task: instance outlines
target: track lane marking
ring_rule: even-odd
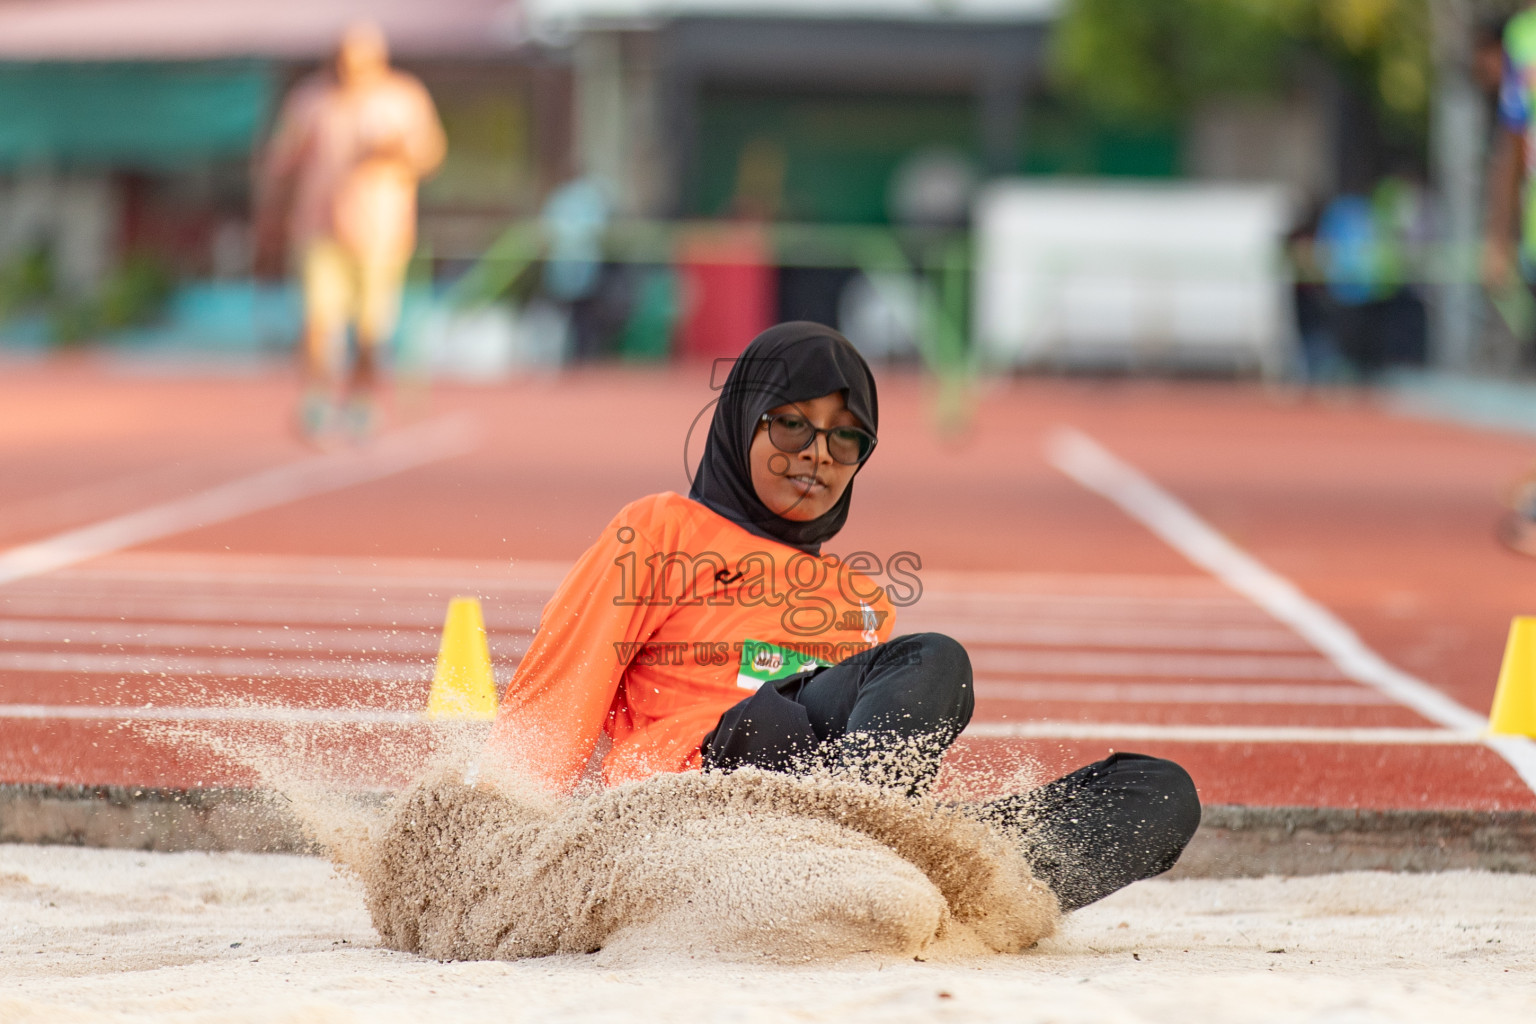
[[[180,707],[166,706],[0,704],[0,720],[133,721],[298,724],[416,724],[427,722],[423,712],[415,712],[359,708],[306,708],[259,706],[231,707]]]
[[[358,555],[306,555],[212,551],[125,551],[102,561],[70,570],[65,576],[134,579],[169,579],[198,578],[217,582],[235,577],[248,578],[269,577],[278,582],[300,579],[304,582],[354,579],[382,574],[412,585],[427,579],[546,580],[552,590],[569,570],[573,562],[503,557],[476,559],[424,556]]]
[[[140,593],[146,585],[170,589],[190,583],[212,584],[215,589],[324,587],[363,591],[476,588],[552,594],[562,580],[541,576],[517,576],[515,567],[504,576],[422,576],[329,573],[325,575],[194,571],[120,571],[81,567],[49,579],[51,585],[95,593]],[[916,607],[942,606],[944,612],[989,613],[1007,618],[1022,611],[1061,610],[1100,616],[1106,613],[1150,616],[1160,619],[1169,614],[1209,616],[1225,613],[1261,624],[1269,621],[1250,603],[1236,596],[1220,599],[1170,596],[1162,600],[1143,597],[1073,593],[997,594],[981,591],[958,593],[926,586]]]
[[[1027,571],[974,569],[958,570],[925,568],[920,572],[924,586],[950,592],[973,593],[979,592],[1016,596],[1066,594],[1161,599],[1165,597],[1213,600],[1231,602],[1234,598],[1225,588],[1205,575],[1189,573],[1035,572]]]
[[[1145,648],[1286,653],[1312,650],[1295,632],[1271,627],[1213,627],[1132,623],[1066,622],[994,623],[969,620],[913,616],[902,620],[903,631],[942,632],[963,643],[1061,647]]]
[[[1048,701],[1078,703],[1155,703],[1209,705],[1216,704],[1249,704],[1305,706],[1338,705],[1401,707],[1396,702],[1375,690],[1355,684],[1339,685],[1312,685],[1216,682],[1196,684],[1133,681],[1108,683],[1071,681],[1020,681],[977,678],[974,685],[977,698],[1023,702]]]
[[[243,477],[183,498],[172,500],[0,552],[0,585],[37,576],[126,548],[378,479],[470,451],[476,442],[468,418],[454,415],[385,435],[361,452],[313,456]]]
[[[90,519],[90,515],[79,516],[80,506],[91,503],[132,507],[143,499],[146,490],[151,492],[195,482],[205,484],[210,475],[205,467],[194,464],[177,463],[169,466],[161,464],[104,480],[95,480],[8,503],[0,512],[0,536],[16,536],[51,527],[57,529],[59,520]]]
[[[104,619],[141,621],[172,620],[219,623],[241,622],[299,625],[364,626],[397,628],[442,627],[446,602],[353,602],[295,599],[293,603],[261,600],[232,600],[221,598],[155,598],[87,606],[75,598],[58,596],[21,599],[6,590],[0,590],[0,607],[10,616],[20,618],[65,618],[80,614],[82,624]],[[503,628],[530,628],[537,623],[540,604],[508,605],[497,602],[495,613]]]
[[[1150,610],[1153,614],[1172,609],[1184,614],[1222,612],[1252,615],[1254,610],[1251,604],[1236,596],[1217,598],[1172,595],[1162,600],[1150,597],[1114,594],[1054,593],[1013,594],[982,591],[949,591],[925,585],[921,601],[946,605],[951,608],[970,611],[1006,610],[1011,611],[1044,607],[1081,607],[1119,611],[1132,608]]]
[[[435,630],[411,627],[390,629],[318,630],[273,626],[211,625],[113,620],[72,620],[0,618],[0,643],[40,645],[58,643],[145,648],[213,649],[228,652],[252,650],[303,652],[348,650],[365,653],[435,654],[440,640]],[[77,653],[54,650],[57,654]]]
[[[1304,594],[1296,585],[1244,551],[1153,480],[1076,428],[1061,427],[1048,436],[1044,450],[1049,462],[1072,479],[1116,505],[1187,558],[1294,629],[1349,678],[1372,687],[1458,736],[1473,735],[1500,754],[1532,791],[1536,791],[1536,743],[1523,737],[1486,736],[1487,719],[1420,679],[1393,665],[1364,643],[1353,629],[1326,607]]]
[[[1089,723],[1054,721],[1008,723],[972,723],[962,735],[980,739],[1137,740],[1221,744],[1246,743],[1302,743],[1356,745],[1480,745],[1483,739],[1479,734],[1440,729],[1255,726],[1177,726],[1136,723]],[[427,721],[421,712],[358,708],[304,708],[261,706],[209,707],[167,706],[0,704],[0,720],[138,721],[291,724],[417,724]]]
[[[25,652],[0,652],[0,671],[44,673],[69,673],[122,676],[127,679],[159,678],[172,679],[210,676],[231,678],[292,680],[305,682],[332,681],[403,682],[419,681],[425,687],[432,679],[434,655],[425,651],[418,660],[380,660],[358,661],[281,658],[212,657],[169,654],[164,657],[91,653]],[[498,654],[512,649],[520,656],[527,645],[516,647],[498,647]]]
[[[991,672],[1104,676],[1154,676],[1178,678],[1339,679],[1341,675],[1336,666],[1323,657],[1311,656],[1203,654],[1157,654],[986,649],[970,651],[970,660],[976,674]]]
[[[1260,743],[1289,743],[1367,745],[1475,746],[1483,743],[1482,733],[1463,730],[1355,727],[1162,725],[1139,723],[1089,723],[1057,721],[971,723],[962,734],[973,738],[999,739],[1131,740],[1220,744]]]
[[[144,585],[174,587],[190,583],[211,584],[214,589],[287,588],[326,588],[363,591],[384,590],[420,591],[425,590],[468,590],[552,593],[560,581],[541,576],[520,578],[509,573],[507,577],[481,576],[440,577],[388,575],[344,575],[334,572],[326,575],[189,571],[121,571],[80,568],[54,578],[58,582],[94,591],[132,593],[141,591]]]

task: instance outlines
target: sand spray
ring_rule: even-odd
[[[1054,894],[1032,876],[1017,848],[953,802],[1016,786],[1032,777],[1033,769],[944,771],[932,796],[917,796],[824,772],[797,776],[751,770],[667,774],[607,789],[587,783],[571,795],[551,795],[510,765],[481,762],[486,725],[452,721],[414,724],[312,723],[255,728],[180,724],[141,725],[163,741],[199,748],[253,772],[272,801],[341,867],[361,879],[374,925],[386,946],[443,960],[510,959],[561,954],[595,954],[602,962],[645,964],[662,957],[809,963],[860,955],[947,958],[1019,952],[1053,931],[1060,916]]]

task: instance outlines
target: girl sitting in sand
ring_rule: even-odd
[[[872,557],[842,561],[819,550],[845,523],[857,473],[876,448],[878,412],[875,382],[865,362],[845,337],[821,325],[794,321],[764,331],[736,361],[723,387],[689,498],[668,492],[642,498],[623,508],[571,570],[545,608],[536,635],[507,689],[487,750],[562,793],[579,782],[604,735],[612,742],[601,758],[601,781],[610,786],[667,771],[755,769],[796,773],[822,772],[922,795],[937,776],[942,756],[970,721],[974,700],[969,658],[960,643],[936,632],[892,637],[895,610],[886,592],[866,576]],[[1017,842],[1037,877],[1052,887],[1064,911],[1171,868],[1198,825],[1200,810],[1193,782],[1178,764],[1142,755],[1118,753],[1031,791],[972,805],[971,810]]]

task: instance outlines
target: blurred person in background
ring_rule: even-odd
[[[1499,95],[1498,117],[1488,175],[1487,210],[1483,267],[1484,284],[1493,297],[1522,287],[1530,288],[1536,276],[1536,181],[1533,177],[1532,147],[1536,145],[1536,28],[1536,3],[1531,3],[1508,21],[1503,34],[1504,73]],[[1500,525],[1499,536],[1509,547],[1524,554],[1536,556],[1536,469],[1510,488],[1510,511]]]
[[[569,323],[570,350],[565,355],[578,360],[592,360],[609,354],[630,313],[622,287],[623,269],[605,261],[603,246],[611,211],[609,199],[597,178],[582,175],[554,189],[540,213],[548,240],[548,250],[542,276],[544,294],[563,306]]]
[[[1491,368],[1509,370],[1530,359],[1529,347],[1536,319],[1536,301],[1517,275],[1496,285],[1491,280],[1486,295],[1493,316],[1485,317],[1483,343],[1489,350]],[[1474,82],[1483,100],[1483,128],[1489,140],[1497,144],[1497,136],[1501,133],[1500,102],[1507,62],[1504,49],[1503,36],[1511,17],[1507,12],[1484,18],[1475,28],[1472,70]]]
[[[1506,65],[1503,43],[1503,37],[1511,18],[1503,13],[1480,20],[1475,29],[1472,64],[1472,74],[1474,82],[1490,106],[1488,113],[1496,115],[1498,98],[1503,82]]]
[[[1536,206],[1531,203],[1532,187],[1530,151],[1533,141],[1532,107],[1536,100],[1536,5],[1532,4],[1505,24],[1503,39],[1503,73],[1498,95],[1497,114],[1488,177],[1483,274],[1485,285],[1494,295],[1530,281],[1536,247]]]
[[[1346,361],[1349,373],[1368,380],[1395,366],[1424,364],[1427,353],[1427,320],[1423,300],[1413,282],[1423,274],[1419,259],[1428,239],[1429,219],[1422,189],[1405,173],[1382,178],[1369,195],[1346,193],[1335,197],[1321,212],[1315,232],[1315,261],[1327,286],[1331,340]]]
[[[302,353],[306,384],[298,413],[298,426],[307,439],[322,440],[339,428],[360,439],[373,430],[377,416],[375,397],[381,346],[389,341],[398,318],[403,281],[416,241],[416,192],[419,181],[440,165],[446,153],[445,134],[429,94],[417,78],[389,67],[387,40],[376,24],[360,23],[349,27],[342,37],[333,65],[300,82],[287,97],[258,169],[256,224],[259,263],[270,268],[284,250],[302,285],[304,304]],[[356,352],[347,373],[347,329],[355,332]]]
[[[1308,384],[1337,383],[1348,379],[1351,373],[1349,365],[1339,348],[1334,331],[1334,311],[1322,264],[1324,255],[1317,243],[1322,210],[1316,203],[1286,237],[1286,245],[1294,272],[1293,308],[1300,348],[1300,370],[1302,378]]]

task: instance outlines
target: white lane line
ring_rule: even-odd
[[[1165,599],[1136,596],[1108,595],[1087,595],[1075,593],[1041,594],[1017,594],[951,591],[925,585],[917,605],[921,607],[942,606],[946,611],[955,610],[984,614],[991,611],[1004,616],[1017,611],[1056,608],[1097,614],[1167,616],[1228,615],[1258,619],[1253,606],[1236,595],[1221,598],[1169,596]]]
[[[1311,650],[1294,632],[1274,627],[1202,627],[1177,625],[1074,623],[1059,622],[995,623],[920,615],[902,615],[901,623],[902,632],[929,631],[944,633],[965,644],[1004,644],[1059,647],[1150,648],[1284,653]]]
[[[1222,744],[1263,743],[1304,743],[1362,745],[1480,745],[1480,734],[1437,729],[1347,728],[1247,726],[1169,726],[1134,723],[1089,723],[1053,721],[1009,723],[973,723],[964,731],[967,737],[989,739],[1133,740]],[[0,720],[81,720],[301,724],[358,723],[415,724],[426,721],[421,713],[380,709],[263,707],[157,707],[149,706],[0,704]]]
[[[224,623],[228,622],[309,625],[442,628],[447,602],[417,603],[378,600],[375,594],[366,602],[324,601],[295,598],[280,600],[232,600],[208,597],[146,598],[142,600],[94,601],[88,597],[23,594],[12,588],[0,589],[0,608],[10,616],[33,618],[79,616],[83,619],[171,620]],[[510,606],[498,601],[485,607],[493,629],[532,628],[538,621],[540,605]]]
[[[200,584],[214,591],[245,592],[269,588],[283,590],[319,588],[339,589],[369,593],[383,590],[414,593],[445,591],[486,594],[496,592],[550,594],[557,588],[561,578],[502,578],[467,576],[428,576],[308,574],[249,574],[238,572],[116,570],[91,567],[74,570],[58,581],[104,593],[141,593],[146,586],[166,588]]]
[[[974,593],[1106,596],[1115,595],[1133,598],[1193,597],[1228,602],[1232,601],[1232,595],[1216,581],[1207,576],[1189,573],[1172,574],[1126,573],[1040,573],[1002,570],[948,570],[923,568],[920,573],[924,587],[953,592]]]
[[[1462,734],[1485,733],[1487,720],[1422,680],[1394,666],[1368,647],[1346,623],[1283,577],[1241,549],[1159,485],[1078,430],[1063,427],[1048,438],[1045,454],[1056,467],[1088,489],[1104,496],[1188,558],[1298,632],[1339,668],[1343,675],[1376,689],[1434,722]],[[1536,744],[1522,737],[1496,737],[1485,741],[1506,759],[1529,787],[1536,791]]]
[[[1338,679],[1342,677],[1335,666],[1323,658],[1314,656],[1191,654],[1141,654],[983,649],[970,650],[971,663],[975,672],[1085,675],[1092,676],[1150,676],[1179,678],[1254,679]]]
[[[898,614],[926,615],[968,619],[976,622],[1001,623],[1024,621],[1045,622],[1196,626],[1210,627],[1275,628],[1274,619],[1252,604],[1214,608],[1145,604],[1140,605],[1110,604],[1088,605],[1051,601],[1005,604],[974,601],[974,595],[954,602],[937,598],[926,591],[918,602],[906,608],[898,608]]]
[[[422,580],[547,581],[551,589],[562,579],[573,563],[519,558],[466,559],[426,557],[260,554],[219,552],[132,551],[119,554],[86,567],[71,570],[67,575],[130,579],[167,579],[198,578],[216,582],[236,577],[252,579],[267,577],[277,581],[301,578],[306,582],[368,577],[397,578],[407,584]]]
[[[977,679],[974,684],[976,697],[1024,702],[1055,701],[1073,703],[1142,703],[1211,705],[1216,704],[1250,704],[1307,706],[1336,705],[1400,707],[1396,702],[1372,689],[1357,685],[1238,684],[1185,684],[1150,682],[1105,683],[1072,681],[997,681]]]
[[[178,463],[168,466],[163,464],[102,480],[98,479],[65,489],[6,504],[0,511],[0,532],[13,536],[38,528],[56,527],[61,519],[67,521],[78,516],[82,507],[99,506],[105,503],[131,504],[147,490],[184,486],[207,474],[202,466]]]
[[[964,733],[973,738],[1034,739],[1137,740],[1223,744],[1244,743],[1310,743],[1364,745],[1476,745],[1482,741],[1478,734],[1431,729],[1205,726],[1162,726],[1133,723],[1088,723],[1043,721],[1015,723],[972,723]],[[422,713],[379,709],[263,707],[157,707],[149,706],[0,704],[0,720],[81,720],[296,724],[360,723],[413,724],[424,722]]]
[[[469,451],[474,445],[473,432],[466,417],[449,417],[388,434],[362,452],[314,456],[241,478],[184,498],[162,503],[0,553],[0,585],[35,576],[133,546],[387,476]]]
[[[924,598],[935,597],[957,602],[993,605],[1032,605],[1044,602],[1092,606],[1108,604],[1115,605],[1163,607],[1170,604],[1206,608],[1246,609],[1250,606],[1239,597],[1230,593],[1212,594],[1169,594],[1160,596],[1152,593],[1098,592],[1071,589],[1015,591],[1010,590],[964,589],[962,581],[954,580],[943,586],[930,582],[925,575],[921,577]]]
[[[0,719],[41,720],[82,720],[129,721],[303,724],[416,724],[426,721],[422,713],[376,709],[340,708],[247,707],[160,707],[148,706],[0,704]]]
[[[198,676],[305,680],[390,681],[431,680],[435,651],[417,650],[418,659],[402,661],[294,658],[265,658],[226,656],[203,656],[168,653],[162,656],[88,652],[20,651],[0,651],[0,671],[76,674],[109,674],[174,678]],[[504,663],[514,657],[519,659],[526,651],[529,640],[495,643],[493,657]],[[504,669],[509,673],[515,668],[515,661]]]
[[[87,653],[23,652],[0,652],[0,671],[96,674],[165,678],[208,676],[239,678],[313,681],[420,682],[424,685],[430,681],[433,669],[430,658],[424,658],[417,662],[405,662],[188,656],[172,655],[164,657]]]
[[[1326,727],[1158,725],[1139,723],[1089,723],[1065,721],[971,723],[963,733],[971,738],[1004,739],[1126,740],[1227,744],[1273,743],[1278,744],[1306,744],[1466,746],[1483,744],[1483,736],[1478,732],[1438,729],[1388,728],[1332,728]]]
[[[28,619],[0,619],[0,643],[33,644],[55,644],[66,643],[126,647],[216,648],[225,651],[373,652],[434,655],[440,639],[435,631],[424,629],[372,630],[312,630],[300,628],[195,625],[178,623]]]

